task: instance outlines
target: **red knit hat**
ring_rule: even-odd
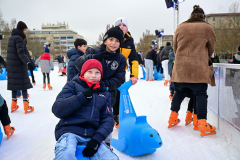
[[[103,76],[102,66],[101,62],[97,61],[99,60],[94,59],[90,59],[88,60],[83,64],[80,75],[82,77],[86,71],[90,70],[88,69],[97,68],[101,73],[101,79]]]

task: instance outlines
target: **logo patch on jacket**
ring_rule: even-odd
[[[117,69],[119,65],[117,61],[113,61],[111,65],[111,69],[114,70],[116,70]]]
[[[127,46],[128,49],[131,49],[131,46]]]

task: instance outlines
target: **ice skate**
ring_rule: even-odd
[[[34,107],[30,106],[29,107],[29,102],[26,100],[23,101],[24,107],[24,109],[25,113],[29,113],[34,111]]]
[[[17,105],[17,101],[13,100],[12,101],[11,108],[11,112],[17,111],[16,110],[20,107]]]
[[[168,129],[169,128],[170,128],[174,126],[175,126],[180,123],[180,121],[182,120],[178,119],[178,113],[174,112],[176,111],[171,111],[171,112],[168,123],[169,123]]]
[[[190,111],[187,111],[185,122],[186,122],[185,125],[186,125],[190,124],[193,120],[192,114],[193,115]]]
[[[212,126],[208,123],[207,124],[206,119],[200,119],[199,121],[198,119],[198,124],[199,124],[198,128],[201,133],[200,135],[203,136],[208,136],[209,135],[216,134],[216,127]]]
[[[194,126],[193,130],[198,130],[198,123],[197,114],[193,114],[193,126]]]
[[[9,139],[13,134],[15,130],[15,128],[14,127],[10,127],[10,125],[5,126],[3,127],[6,135],[7,135],[7,139]]]

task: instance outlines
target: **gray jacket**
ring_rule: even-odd
[[[54,69],[53,62],[51,56],[50,57],[49,53],[44,53],[36,60],[35,64],[36,63],[37,66],[40,62],[40,65],[42,73],[50,73],[50,66],[52,70]]]
[[[168,60],[169,58],[169,50],[172,49],[172,46],[165,46],[163,50],[161,51],[160,56],[160,61],[162,62],[164,60]]]

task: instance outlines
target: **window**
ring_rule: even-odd
[[[213,21],[215,21],[215,17],[213,17]]]
[[[54,45],[59,45],[61,43],[59,42],[54,42]]]
[[[65,40],[67,38],[65,37],[60,37],[61,40]]]
[[[73,39],[72,35],[71,37],[67,37],[67,39]]]
[[[46,37],[40,37],[40,40],[46,40]]]
[[[55,40],[59,39],[59,37],[54,37],[54,41]]]
[[[67,44],[67,42],[61,42],[61,44]]]
[[[75,43],[73,42],[68,42],[68,45],[73,45]]]

